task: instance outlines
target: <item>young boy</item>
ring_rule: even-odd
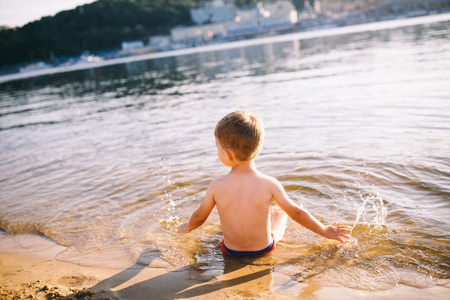
[[[232,170],[224,177],[212,181],[206,192],[205,199],[199,207],[192,215],[189,221],[178,226],[176,230],[180,233],[188,233],[200,226],[205,222],[215,206],[217,207],[223,234],[222,250],[228,254],[238,256],[247,256],[260,255],[270,252],[284,235],[288,216],[305,227],[329,239],[335,239],[342,242],[350,237],[346,235],[352,231],[346,226],[324,225],[305,210],[296,205],[286,194],[281,184],[275,179],[259,172],[255,167],[254,160],[262,146],[264,132],[259,118],[246,111],[236,111],[225,116],[217,125],[215,131],[216,145],[220,161]],[[272,198],[284,212],[278,211],[270,216]]]

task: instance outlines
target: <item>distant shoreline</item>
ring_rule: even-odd
[[[15,73],[0,76],[0,83],[46,75],[49,75],[108,66],[139,61],[193,54],[212,51],[216,51],[273,43],[284,42],[294,40],[302,40],[314,38],[334,36],[369,31],[374,31],[440,22],[450,21],[450,13],[444,13],[417,17],[382,21],[322,29],[290,33],[266,37],[257,37],[253,39],[243,40],[202,46],[169,51],[152,53],[113,59],[77,65],[50,68],[22,73]]]

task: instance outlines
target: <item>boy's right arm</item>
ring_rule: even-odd
[[[347,239],[349,238],[347,234],[352,231],[345,225],[336,226],[335,224],[326,226],[319,221],[306,210],[303,209],[296,205],[287,195],[283,187],[276,179],[272,178],[273,188],[273,192],[272,192],[274,200],[281,209],[286,212],[288,216],[301,225],[318,234],[326,238],[330,239],[334,239],[343,242],[345,237]]]
[[[188,233],[202,225],[207,219],[214,208],[215,205],[213,189],[213,181],[208,188],[206,192],[205,198],[202,203],[192,215],[188,222],[183,223],[176,227],[177,233]]]

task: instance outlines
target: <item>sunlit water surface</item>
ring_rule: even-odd
[[[390,289],[400,283],[416,287],[449,286],[450,268],[450,42],[450,21],[337,36],[296,40],[157,59],[14,81],[0,84],[0,226],[6,234],[25,233],[41,234],[68,248],[57,259],[92,266],[125,266],[136,263],[175,269],[184,266],[206,271],[223,270],[226,260],[220,250],[221,230],[216,210],[202,227],[188,235],[176,235],[174,226],[187,219],[200,202],[210,181],[228,171],[217,159],[213,133],[216,122],[228,112],[240,108],[247,109],[261,116],[265,123],[266,139],[262,152],[255,162],[259,170],[280,180],[290,197],[325,223],[339,222],[353,227],[351,242],[340,244],[326,240],[290,221],[284,238],[271,255],[248,262],[259,265],[267,265],[299,282],[312,281],[321,286],[342,286],[359,289]]]

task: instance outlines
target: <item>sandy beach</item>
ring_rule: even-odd
[[[56,260],[57,255],[66,249],[50,240],[36,235],[4,235],[0,241],[0,298],[5,299],[173,299],[274,299],[347,299],[351,298],[366,299],[449,299],[449,288],[439,287],[419,289],[400,285],[393,289],[384,291],[373,291],[357,290],[341,287],[323,287],[314,284],[313,280],[299,283],[280,273],[272,272],[269,266],[248,265],[244,262],[236,260],[230,270],[200,272],[190,267],[171,269],[161,268],[165,264],[157,260],[149,266],[136,264],[124,269],[87,267]]]

